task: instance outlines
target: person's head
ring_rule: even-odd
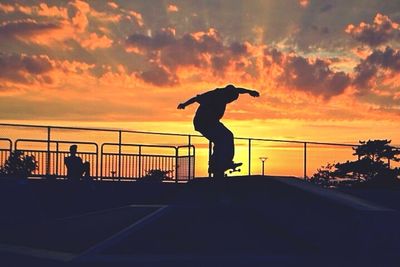
[[[74,155],[77,153],[77,145],[71,145],[69,149],[71,154]]]
[[[224,89],[225,90],[228,92],[227,95],[228,96],[227,99],[227,103],[230,103],[238,99],[239,95],[238,91],[237,91],[235,86],[231,84],[227,85]]]

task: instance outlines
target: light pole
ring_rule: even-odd
[[[265,161],[269,158],[267,157],[260,157],[259,159],[261,160],[262,164],[262,176],[266,175],[265,174],[264,170],[266,169],[264,169],[265,165]]]

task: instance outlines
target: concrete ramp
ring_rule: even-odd
[[[85,212],[78,215],[47,219],[27,224],[3,225],[0,231],[0,257],[6,260],[28,264],[40,261],[43,266],[51,266],[55,263],[68,262],[72,265],[119,266],[326,266],[398,266],[400,242],[399,228],[400,218],[397,210],[387,208],[367,200],[332,190],[321,188],[293,178],[275,177],[250,177],[242,176],[221,180],[199,179],[187,184],[150,184],[128,183],[121,189],[94,184],[87,192],[83,189],[73,197],[78,199],[92,197],[92,203],[100,203],[104,196],[111,202],[113,197],[118,205],[125,201],[126,205],[113,207],[93,212]],[[67,188],[56,187],[64,196],[68,195]],[[30,189],[31,195],[35,197],[35,189]],[[43,203],[44,198],[35,203]]]

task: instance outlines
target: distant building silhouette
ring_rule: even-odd
[[[90,178],[90,164],[89,162],[85,162],[83,163],[82,159],[78,156],[76,155],[77,151],[77,145],[71,145],[69,151],[70,149],[70,156],[66,157],[65,156],[64,162],[67,168],[67,178],[72,181],[78,181],[82,179],[83,177],[88,178]]]

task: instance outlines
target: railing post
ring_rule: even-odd
[[[248,139],[248,174],[250,177],[251,173],[251,139]]]
[[[188,135],[188,181],[190,180],[191,176],[191,135]]]
[[[304,142],[304,180],[308,179],[307,178],[307,142]]]
[[[178,183],[178,167],[179,169],[178,162],[178,148],[174,148],[176,149],[175,156],[175,183]]]
[[[262,176],[265,176],[265,168],[264,170],[265,166],[265,161],[262,161]]]
[[[56,171],[55,173],[58,177],[59,175],[58,171],[59,169],[59,144],[57,140],[56,145]]]
[[[141,165],[141,161],[142,161],[141,157],[142,149],[140,148],[142,148],[139,144],[139,149],[138,154],[139,152],[138,165],[138,178],[141,178],[141,172],[142,174]]]
[[[96,179],[97,181],[99,177],[98,173],[99,175],[99,152],[98,145],[96,142]]]
[[[121,178],[121,152],[122,136],[122,132],[120,129],[118,132],[118,141],[119,139],[118,144],[118,179],[120,182]]]
[[[103,150],[104,144],[102,144],[100,150],[100,180],[104,179],[103,178]]]
[[[194,180],[196,176],[195,175],[195,169],[196,167],[195,162],[196,162],[195,158],[196,154],[195,148],[193,145],[193,169],[192,176]]]
[[[359,172],[358,174],[358,180],[362,179],[361,178],[361,174]],[[360,161],[361,157],[359,154],[357,158],[358,158],[358,161]]]
[[[51,134],[51,128],[49,125],[47,128],[47,148],[46,165],[46,175],[47,177],[50,173],[50,150]]]
[[[213,142],[209,141],[209,146],[208,161],[208,166],[210,166],[212,153],[212,143]],[[209,169],[208,167],[208,175],[210,179],[211,176],[210,167]]]

